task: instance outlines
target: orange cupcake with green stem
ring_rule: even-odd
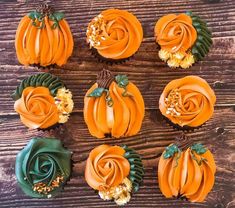
[[[109,136],[116,138],[125,137],[136,135],[139,131],[141,127],[144,116],[145,111],[145,107],[143,98],[140,91],[135,84],[129,81],[127,75],[118,75],[114,76],[111,72],[107,70],[103,70],[98,74],[96,83],[93,84],[87,92],[84,98],[84,108],[83,112],[85,121],[89,130],[90,134],[95,137],[100,139]]]
[[[68,121],[70,113],[72,112],[74,104],[72,98],[72,93],[66,88],[64,84],[59,78],[52,75],[48,73],[42,73],[33,75],[23,80],[17,88],[11,97],[15,100],[14,108],[16,112],[20,115],[21,120],[24,125],[31,129],[38,129],[47,130],[57,126]]]
[[[201,18],[195,15],[191,12],[188,12],[177,15],[175,14],[169,14],[162,17],[158,20],[155,26],[154,31],[157,44],[160,46],[159,56],[161,60],[167,62],[168,66],[175,68],[180,67],[185,69],[188,68],[197,61],[202,60],[207,54],[212,44],[212,37],[211,33],[206,24]]]
[[[214,110],[214,106],[216,101],[216,97],[214,92],[207,82],[203,79],[197,76],[187,76],[180,79],[173,80],[167,84],[162,93],[159,100],[159,108],[162,114],[170,123],[170,124],[178,129],[187,130],[191,130],[199,127],[211,118],[213,114]]]
[[[57,12],[51,7],[46,3],[39,6],[36,10],[31,12],[23,17],[20,22],[17,29],[15,39],[15,44],[16,54],[19,62],[24,65],[36,65],[42,67],[47,67],[55,64],[59,66],[66,64],[68,59],[71,55],[73,50],[74,44],[73,37],[68,23],[65,19],[65,15],[61,12]]]
[[[141,24],[137,18],[133,14],[129,12],[124,10],[114,9],[109,9],[102,12],[89,23],[87,30],[87,42],[92,50],[99,59],[108,62],[120,62],[127,59],[136,53],[139,48],[141,43],[143,39],[143,30]]]
[[[216,167],[213,155],[210,151],[201,144],[197,143],[191,146],[184,151],[180,150],[176,144],[172,144],[168,146],[162,154],[159,161],[158,166],[158,179],[159,187],[163,195],[167,198],[171,198],[175,197],[180,198],[185,198],[192,202],[203,202],[213,187],[215,181],[215,177]]]

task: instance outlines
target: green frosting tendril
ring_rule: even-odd
[[[47,198],[52,197],[58,193],[62,188],[65,183],[69,178],[71,171],[71,152],[65,149],[62,145],[60,140],[53,138],[32,138],[24,149],[17,154],[16,160],[15,171],[17,180],[19,185],[25,194],[32,197],[41,198]]]
[[[65,86],[64,85],[62,81],[57,77],[52,75],[49,73],[42,73],[34,75],[33,75],[23,80],[12,95],[13,100],[17,100],[21,98],[23,90],[28,87],[37,87],[41,86],[45,87],[49,89],[52,96],[55,97],[58,89],[59,89]]]
[[[171,145],[170,145],[167,147],[166,148],[164,153],[163,154],[164,159],[167,159],[173,157],[175,154],[176,153],[180,152],[180,150],[177,145],[173,144]]]
[[[190,147],[191,151],[191,155],[194,160],[199,164],[197,165],[201,165],[203,161],[207,161],[207,159],[202,157],[201,158],[199,161],[195,155],[196,154],[200,155],[204,154],[207,150],[201,143],[197,143],[195,144],[194,144]]]
[[[129,148],[125,145],[120,146],[125,150],[125,152],[124,157],[129,161],[130,165],[130,172],[128,177],[131,181],[132,183],[133,189],[136,193],[139,190],[140,184],[143,180],[144,173],[144,169],[143,164],[141,158],[138,153],[136,153],[133,149]]]
[[[191,51],[195,58],[200,61],[201,60],[207,55],[213,42],[212,41],[212,36],[211,32],[208,28],[206,22],[202,20],[199,16],[195,15],[191,12],[186,12],[186,14],[192,18],[194,28],[196,29],[197,33],[197,38],[192,48],[192,51]]]

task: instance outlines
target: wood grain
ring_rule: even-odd
[[[52,68],[51,72],[62,79],[74,95],[75,109],[68,123],[61,129],[49,132],[45,132],[34,130],[27,130],[22,124],[14,111],[10,95],[22,79],[39,72],[36,67],[23,67],[17,62],[14,46],[14,39],[16,28],[22,16],[36,7],[40,1],[29,0],[27,4],[22,0],[0,0],[0,93],[0,207],[67,207],[87,207],[91,208],[106,207],[116,207],[113,202],[107,202],[100,199],[86,183],[83,176],[85,162],[90,150],[96,146],[104,143],[111,144],[126,144],[138,151],[142,156],[146,172],[143,184],[139,192],[133,195],[131,202],[125,207],[203,207],[230,208],[235,207],[234,171],[235,167],[235,123],[234,119],[235,113],[235,9],[234,0],[221,0],[221,3],[209,4],[202,0],[192,0],[188,1],[176,0],[130,0],[126,1],[112,0],[64,0],[48,1],[57,9],[64,12],[73,32],[75,44],[74,52],[68,63],[61,68]],[[88,88],[95,82],[97,73],[103,68],[107,68],[115,73],[127,74],[130,81],[134,82],[142,92],[146,105],[146,114],[142,128],[139,134],[133,137],[122,139],[110,139],[98,140],[91,137],[83,120],[82,112],[84,95]],[[207,198],[205,203],[191,203],[177,199],[166,199],[159,190],[156,177],[158,159],[165,147],[172,142],[176,142],[185,147],[195,142],[202,142],[214,153],[217,166],[216,181],[214,188]],[[30,198],[24,195],[17,184],[14,172],[15,159],[16,155],[27,143],[34,136],[54,136],[60,138],[63,142],[65,147],[73,151],[73,159],[74,163],[72,176],[65,189],[59,196],[54,199],[39,200]],[[153,28],[158,18],[165,14],[185,12],[189,10],[193,11],[207,21],[213,35],[213,47],[205,60],[196,64],[188,70],[172,70],[160,61],[157,55],[158,51],[153,35]],[[85,33],[88,22],[103,10],[112,7],[129,10],[135,14],[142,23],[144,30],[144,40],[138,52],[128,61],[123,64],[109,66],[99,62],[92,56],[85,42]],[[164,122],[158,108],[158,99],[165,85],[171,80],[192,74],[200,76],[206,79],[215,91],[217,98],[215,113],[212,119],[196,131],[185,133],[186,137],[181,138],[183,132],[175,130]]]

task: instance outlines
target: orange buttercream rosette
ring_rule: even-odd
[[[214,110],[214,106],[216,101],[216,97],[213,91],[207,82],[203,79],[197,76],[186,76],[186,77],[179,79],[174,80],[167,84],[160,97],[159,103],[159,107],[162,114],[167,117],[170,121],[183,127],[184,126],[197,127],[201,125],[211,118],[213,114]]]
[[[20,114],[21,121],[28,127],[34,129],[38,128],[42,128],[44,129],[49,127],[57,123],[59,119],[59,116],[56,104],[55,103],[54,99],[51,95],[49,89],[45,87],[28,87],[23,90],[23,92],[21,98],[16,101],[14,105],[15,111]]]
[[[135,16],[127,11],[115,9],[109,9],[104,11],[99,15],[92,20],[88,27],[87,34],[87,42],[93,47],[97,50],[100,55],[106,58],[113,59],[124,59],[129,57],[133,55],[139,48],[143,38],[143,30],[141,24]]]
[[[177,15],[173,14],[169,14],[159,19],[155,26],[155,35],[157,43],[161,46],[161,49],[163,49],[171,53],[181,52],[185,52],[192,47],[195,42],[197,38],[197,32],[192,23],[192,21],[191,17],[185,14],[181,14]]]
[[[124,156],[125,150],[122,148],[118,146],[100,145],[91,151],[88,158],[86,163],[85,174],[85,178],[90,187],[94,188],[93,189],[101,191],[108,190],[113,187],[115,187],[122,183],[124,179],[125,178],[129,175],[130,169],[130,165],[128,161]]]

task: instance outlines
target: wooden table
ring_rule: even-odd
[[[87,184],[84,179],[84,172],[85,162],[90,150],[96,146],[104,143],[111,144],[126,144],[135,149],[142,155],[146,173],[142,187],[133,197],[127,207],[215,207],[219,208],[226,207],[235,207],[234,169],[235,165],[235,123],[234,119],[235,97],[235,0],[221,0],[221,3],[209,4],[199,0],[130,0],[126,1],[90,0],[63,0],[49,1],[55,8],[64,12],[73,32],[75,43],[74,52],[68,63],[61,68],[54,68],[50,71],[62,79],[74,95],[75,109],[68,123],[60,131],[43,132],[35,130],[29,130],[20,122],[19,117],[14,111],[10,95],[22,79],[38,72],[36,67],[23,67],[17,62],[14,46],[14,38],[16,29],[21,17],[38,5],[37,1],[30,1],[27,5],[21,0],[0,0],[0,7],[0,103],[0,207],[83,207],[115,207],[114,203],[101,200]],[[83,98],[86,91],[96,79],[97,73],[104,67],[116,73],[127,74],[130,80],[138,86],[144,96],[146,107],[146,113],[143,125],[139,134],[133,137],[121,139],[109,139],[99,140],[91,137],[83,119]],[[166,146],[176,140],[185,145],[195,142],[201,142],[209,147],[214,154],[217,166],[216,181],[213,189],[204,203],[197,204],[177,199],[165,199],[158,188],[156,172],[159,156]],[[30,198],[23,194],[17,184],[14,169],[16,155],[27,143],[34,136],[55,136],[61,139],[66,147],[72,151],[74,164],[71,179],[60,195],[53,199],[46,199],[42,200]],[[153,35],[153,30],[156,20],[163,15],[174,12],[178,13],[191,10],[206,20],[213,33],[213,47],[205,60],[196,64],[188,70],[176,70],[168,68],[158,57],[158,52]],[[144,40],[137,54],[129,61],[123,64],[109,66],[98,62],[91,54],[85,40],[85,33],[88,22],[103,10],[110,7],[114,7],[131,11],[138,17],[144,27]],[[217,100],[213,118],[197,131],[185,133],[185,137],[180,137],[182,132],[173,129],[164,122],[158,109],[158,99],[163,88],[170,80],[192,74],[200,76],[208,81],[216,92]]]

